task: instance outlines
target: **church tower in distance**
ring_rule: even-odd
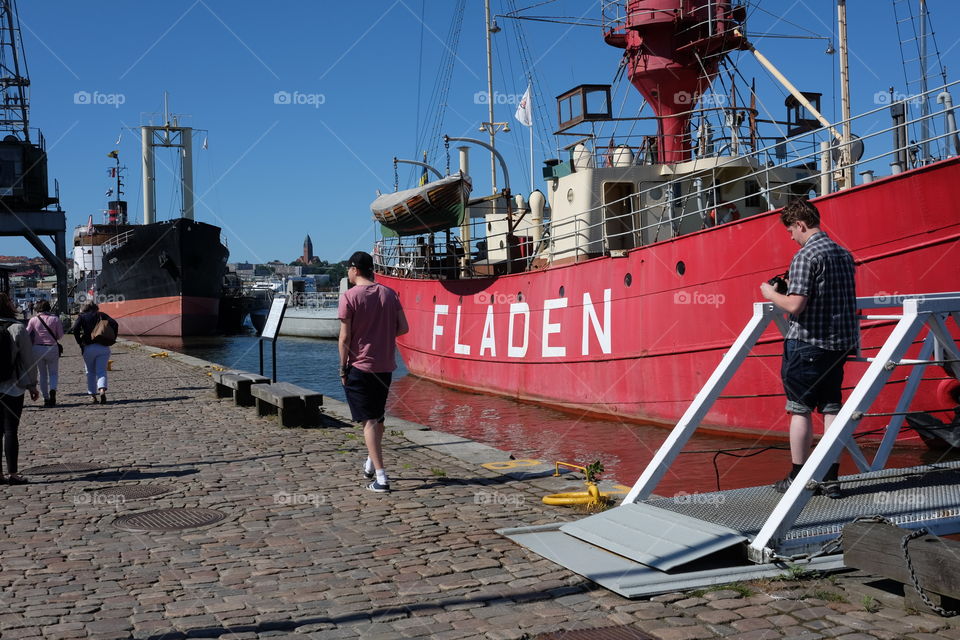
[[[307,235],[304,241],[303,248],[303,252],[302,261],[304,265],[308,265],[312,262],[314,257],[313,252],[313,248],[311,239],[309,235]]]

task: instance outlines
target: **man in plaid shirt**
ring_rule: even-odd
[[[769,283],[762,283],[761,292],[764,297],[789,313],[789,327],[785,340],[781,374],[787,399],[786,410],[791,415],[790,434],[792,469],[789,476],[773,485],[780,493],[785,492],[810,454],[813,436],[812,413],[815,408],[823,414],[825,430],[829,429],[841,407],[841,391],[845,359],[859,346],[859,326],[857,314],[853,258],[849,252],[837,244],[821,229],[819,212],[808,200],[802,199],[790,202],[781,212],[780,219],[792,237],[801,247],[791,262],[786,293],[780,293]],[[826,475],[823,493],[832,498],[841,498],[837,479],[839,463],[834,463]]]

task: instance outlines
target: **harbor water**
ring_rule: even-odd
[[[408,374],[401,361],[394,375],[387,413],[441,431],[465,437],[509,452],[515,458],[586,465],[598,459],[605,467],[603,478],[632,486],[669,432],[668,428],[585,416],[497,396],[454,390]],[[702,492],[771,483],[782,477],[791,466],[786,442],[695,434],[656,491],[661,495]],[[277,379],[314,389],[334,399],[345,400],[338,376],[338,347],[336,341],[281,336],[276,343]],[[259,341],[251,328],[248,332],[226,336],[183,338],[141,338],[142,343],[183,353],[231,368],[254,372],[260,368]],[[927,450],[914,438],[892,455],[889,466],[908,466],[942,460],[945,454]],[[271,344],[263,341],[265,375],[271,374]],[[857,470],[848,455],[843,455],[841,473],[853,473]],[[873,451],[866,445],[864,450],[869,458]],[[758,452],[768,446],[777,448]]]

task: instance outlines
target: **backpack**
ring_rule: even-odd
[[[108,315],[100,314],[99,319],[90,334],[91,342],[105,346],[111,346],[115,344],[117,335],[115,329],[111,326]]]
[[[16,358],[16,348],[13,337],[8,329],[15,323],[11,322],[0,322],[0,381],[10,380],[16,376],[15,362]]]

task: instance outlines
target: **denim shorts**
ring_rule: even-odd
[[[792,414],[809,414],[815,409],[824,414],[837,414],[842,406],[841,391],[843,379],[843,369],[846,358],[851,354],[851,350],[836,351],[824,349],[799,340],[791,339],[784,341],[784,352],[781,371],[781,375],[787,400],[786,411]]]

